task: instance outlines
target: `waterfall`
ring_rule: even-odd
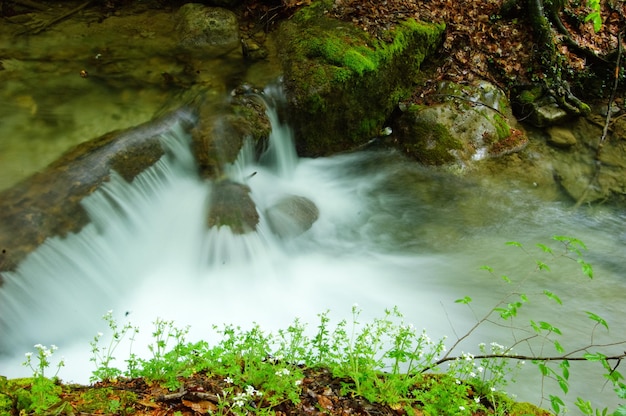
[[[622,248],[626,238],[625,214],[602,207],[571,214],[561,202],[544,201],[516,185],[474,180],[420,167],[391,151],[360,152],[319,159],[297,158],[290,127],[279,120],[275,106],[280,105],[281,96],[271,89],[263,94],[273,129],[266,151],[258,158],[251,143],[245,143],[237,160],[223,170],[230,181],[248,186],[260,219],[255,232],[239,235],[224,226],[207,228],[207,214],[215,198],[215,183],[198,178],[186,133],[178,126],[162,136],[166,156],[129,183],[113,172],[111,180],[82,202],[92,222],[77,234],[48,239],[12,272],[3,274],[4,284],[0,289],[0,374],[13,377],[30,375],[20,364],[35,343],[57,345],[67,364],[58,375],[64,380],[86,383],[92,370],[89,342],[97,332],[108,333],[101,317],[111,309],[119,323],[130,322],[141,329],[132,346],[134,354],[145,354],[154,319],[173,320],[179,328],[190,326],[189,340],[206,339],[213,325],[226,323],[248,327],[255,321],[268,331],[284,328],[297,317],[315,327],[318,313],[330,310],[332,320],[348,317],[354,302],[363,307],[362,321],[381,315],[384,309],[397,305],[411,324],[427,330],[432,339],[460,334],[473,325],[474,317],[453,301],[469,294],[480,309],[495,305],[506,289],[479,270],[485,264],[514,278],[536,267],[533,259],[528,265],[503,244],[514,239],[528,244],[543,243],[552,235],[573,235],[589,245],[596,276],[593,283],[576,278],[578,263],[565,261],[545,280],[532,281],[528,293],[540,292],[547,286],[577,311],[591,310],[613,324],[612,333],[626,333],[620,306],[626,289]],[[268,214],[279,202],[294,196],[309,201],[319,213],[310,228],[286,236],[277,234]],[[566,334],[562,344],[575,344],[588,335],[575,317],[568,312],[549,316]],[[537,370],[529,369],[530,377],[510,387],[523,399],[537,402]],[[479,339],[467,339],[464,348],[470,349],[480,341],[505,343],[508,334],[498,328],[481,331]],[[572,395],[588,396],[586,378],[578,375],[581,385],[571,385]],[[608,405],[616,397],[609,391],[593,393]],[[122,368],[130,345],[125,345],[114,365]]]
[[[227,227],[206,228],[207,212],[211,203],[213,184],[198,177],[189,145],[190,139],[179,125],[163,136],[162,141],[166,154],[160,161],[129,183],[114,172],[107,183],[82,202],[92,222],[78,233],[49,239],[23,261],[15,272],[3,273],[5,283],[0,290],[0,351],[4,356],[1,373],[9,376],[28,375],[28,370],[20,367],[21,358],[35,343],[54,344],[66,352],[66,366],[59,376],[67,380],[86,382],[91,372],[88,343],[97,332],[107,332],[101,316],[111,309],[120,321],[128,320],[143,329],[145,340],[135,340],[134,349],[148,343],[152,322],[157,318],[173,320],[182,327],[190,325],[195,336],[204,337],[213,324],[234,323],[248,325],[257,321],[269,329],[284,327],[297,317],[315,322],[317,313],[340,306],[347,312],[353,303],[377,303],[377,313],[389,304],[379,296],[379,278],[393,269],[408,270],[418,263],[415,259],[371,252],[365,236],[357,237],[352,232],[364,221],[361,192],[367,196],[369,186],[354,186],[354,179],[334,181],[332,171],[350,163],[349,159],[298,160],[290,127],[279,121],[274,102],[282,98],[273,89],[264,93],[273,130],[267,148],[258,159],[250,142],[245,144],[236,162],[225,168],[229,179],[249,186],[260,217],[256,232],[236,235]],[[286,239],[273,234],[265,212],[274,204],[290,194],[307,198],[318,207],[320,215],[313,227],[301,235]]]

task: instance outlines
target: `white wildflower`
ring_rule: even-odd
[[[459,406],[459,410],[462,411],[466,410],[465,409],[465,407],[463,406]]]
[[[227,383],[227,384],[231,384],[233,383],[233,379],[230,377],[226,377],[223,381]]]

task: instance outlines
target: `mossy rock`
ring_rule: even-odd
[[[284,74],[284,81],[289,103],[289,116],[294,128],[298,153],[304,156],[315,156],[326,155],[356,147],[376,136],[401,98],[408,96],[415,82],[422,63],[440,42],[445,25],[419,22],[411,19],[404,21],[385,33],[383,39],[374,37],[350,23],[327,17],[322,2],[316,2],[297,13],[289,20],[282,23],[275,35]]]
[[[251,140],[255,143],[263,143],[267,141],[271,132],[271,125],[264,105],[258,96],[239,88],[226,105],[209,103],[199,106],[198,124],[192,129],[192,147],[198,166],[200,176],[204,178],[219,178],[223,173],[224,166],[234,162],[239,154],[245,140]]]
[[[521,150],[527,142],[525,135],[519,130],[514,128],[516,122],[505,93],[488,82],[481,81],[471,85],[464,85],[448,82],[442,83],[433,97],[434,103],[429,105],[414,105],[403,103],[404,112],[393,121],[393,130],[392,143],[413,158],[426,165],[442,165],[455,163],[464,167],[476,161],[491,157],[495,157]]]

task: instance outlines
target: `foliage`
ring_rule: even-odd
[[[597,32],[601,29],[602,25],[601,8],[599,0],[588,0],[588,6],[592,11],[584,18],[585,22],[589,21],[593,22],[594,31]]]

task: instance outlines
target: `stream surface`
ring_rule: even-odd
[[[86,383],[93,369],[89,343],[98,332],[111,336],[101,316],[111,310],[120,323],[128,321],[142,329],[133,345],[133,352],[143,355],[156,319],[174,320],[178,327],[190,326],[189,340],[207,337],[213,325],[229,323],[250,327],[254,321],[269,331],[285,327],[298,317],[314,329],[318,314],[330,309],[331,320],[350,318],[353,303],[363,309],[362,320],[383,316],[384,309],[398,306],[408,322],[427,331],[432,339],[448,336],[448,347],[476,322],[471,310],[453,301],[468,295],[473,298],[474,312],[480,317],[513,288],[498,277],[505,274],[515,282],[528,277],[523,290],[531,300],[520,312],[520,323],[531,319],[548,321],[563,331],[561,342],[567,350],[588,345],[593,324],[584,313],[591,310],[609,321],[610,333],[596,328],[594,342],[603,343],[626,338],[626,321],[624,317],[626,212],[609,207],[597,206],[573,210],[571,200],[546,199],[541,190],[487,177],[462,176],[421,167],[392,151],[367,151],[311,160],[296,157],[290,128],[274,118],[272,143],[264,157],[257,160],[249,147],[244,148],[238,161],[227,169],[230,179],[247,184],[261,217],[258,232],[236,237],[226,227],[206,229],[206,215],[211,202],[212,184],[196,176],[187,136],[176,128],[162,138],[168,155],[129,184],[117,176],[83,202],[93,221],[78,234],[48,240],[22,263],[15,273],[4,273],[5,284],[0,289],[0,374],[13,377],[30,375],[29,370],[20,365],[35,343],[58,345],[57,359],[64,355],[66,366],[58,373],[62,380]],[[43,119],[41,129],[27,121],[36,113],[29,98],[0,104],[8,122],[0,126],[0,174],[8,187],[16,178],[41,167],[49,146],[63,148],[85,136],[85,128],[63,122],[65,97],[49,97],[54,129]],[[321,213],[311,229],[293,239],[281,239],[271,233],[263,211],[285,195],[302,195],[315,203]],[[619,404],[610,386],[604,386],[600,371],[572,364],[571,387],[567,402],[574,415],[577,411],[572,404],[578,395],[601,407]],[[534,246],[537,242],[559,248],[552,235],[567,235],[582,240],[588,247],[584,257],[595,267],[593,281],[584,276],[575,260],[553,259]],[[543,406],[539,371],[528,362],[515,383],[506,387],[509,393]],[[476,351],[479,342],[510,343],[511,331],[496,325],[478,329],[457,351]],[[88,112],[85,119],[75,116],[88,98],[105,106],[118,107],[119,90],[77,99],[70,113],[87,125],[95,116]],[[133,123],[155,112],[155,99],[129,98],[137,115],[145,103],[147,110],[135,118],[120,109]],[[564,305],[558,306],[540,294],[545,288],[559,295]],[[535,272],[537,259],[548,262],[551,271]],[[120,367],[130,346],[124,344],[116,353]],[[545,355],[557,354],[550,344],[534,350]],[[543,395],[559,393],[558,388],[547,383]],[[528,252],[504,243],[514,240],[523,244]],[[480,269],[484,264],[494,268],[495,276]]]

